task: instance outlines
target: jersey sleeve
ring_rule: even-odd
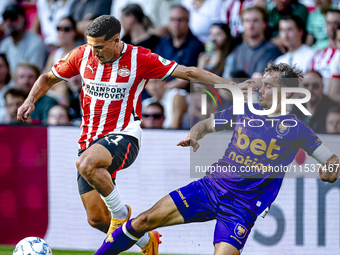
[[[66,81],[67,81],[71,78],[79,74],[80,65],[81,61],[79,61],[80,50],[77,48],[66,55],[66,56],[53,66],[51,70],[53,74],[57,77]]]
[[[314,132],[311,128],[306,125],[301,123],[299,128],[298,137],[298,141],[301,148],[308,153],[308,154],[310,157],[313,153],[322,143],[320,139]]]
[[[150,50],[145,50],[141,55],[140,53],[141,66],[144,78],[147,79],[161,79],[163,80],[170,76],[177,66],[177,63],[174,61],[167,60],[156,54],[151,52]]]
[[[230,107],[220,112],[214,113],[211,116],[211,122],[212,120],[211,126],[213,131],[215,132],[223,130],[229,128],[230,124],[228,126],[229,121],[233,118],[233,107]]]

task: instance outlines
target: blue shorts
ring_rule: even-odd
[[[244,247],[245,243],[257,217],[254,213],[240,204],[235,197],[229,194],[224,191],[223,193],[215,188],[208,177],[204,177],[172,192],[170,194],[178,209],[184,219],[185,223],[194,222],[202,222],[216,219],[217,221],[215,228],[214,239],[214,245],[221,242],[225,242],[230,244],[240,250]]]

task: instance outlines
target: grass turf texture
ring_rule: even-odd
[[[57,250],[53,249],[52,251],[53,255],[92,255],[96,252],[92,251],[84,251],[66,250]],[[13,255],[13,251],[15,246],[10,246],[0,245],[0,255]],[[138,253],[124,253],[124,255],[136,255],[140,253]]]

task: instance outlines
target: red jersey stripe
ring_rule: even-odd
[[[92,126],[93,126],[90,139],[89,140],[90,145],[97,132],[98,128],[100,124],[101,115],[102,113],[104,103],[105,105],[105,100],[97,100],[94,109],[94,114]]]

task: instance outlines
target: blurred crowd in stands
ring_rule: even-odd
[[[270,61],[292,65],[302,70],[305,78],[299,85],[311,91],[311,99],[305,106],[313,115],[308,117],[295,107],[289,110],[299,117],[317,133],[340,133],[340,1],[322,0],[187,0],[41,0],[30,1],[0,0],[0,124],[17,124],[16,112],[27,96],[34,83],[41,73],[47,72],[60,60],[76,47],[86,43],[85,30],[88,24],[95,18],[104,14],[113,15],[121,21],[122,27],[121,39],[126,43],[147,48],[169,60],[175,60],[178,64],[203,68],[225,78],[238,82],[254,78],[261,87],[262,72]],[[143,110],[143,128],[188,129],[195,122],[210,115],[201,115],[201,91],[181,79],[168,78],[164,81],[151,79],[142,94]],[[80,125],[82,115],[79,98],[82,83],[81,76],[76,76],[68,82],[61,82],[52,87],[48,93],[37,101],[29,122],[36,125]],[[208,113],[220,110],[232,105],[231,93],[225,91],[217,91],[224,102],[220,106],[208,101]]]

